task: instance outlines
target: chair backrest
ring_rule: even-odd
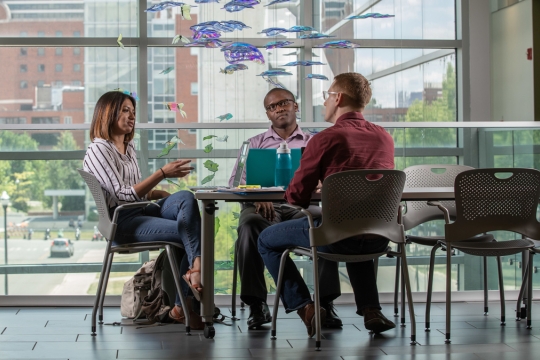
[[[91,192],[97,207],[99,218],[98,229],[103,236],[108,240],[112,240],[114,234],[116,230],[116,226],[112,223],[108,209],[107,201],[100,183],[94,175],[87,172],[81,169],[77,169],[79,173],[86,183]]]
[[[405,186],[407,188],[430,187],[453,187],[456,176],[461,172],[473,169],[472,167],[461,165],[440,165],[417,165],[409,167],[403,170],[407,176]],[[426,201],[407,201],[407,210],[403,218],[403,223],[405,230],[409,230],[420,224],[433,220],[444,219],[443,213],[435,206],[429,206]],[[456,210],[454,201],[440,201],[449,210],[450,218],[455,220]]]
[[[324,181],[322,191],[322,206],[323,220],[321,226],[310,230],[313,245],[318,246],[330,244],[356,235],[367,234],[379,235],[395,242],[404,242],[404,227],[398,223],[398,216],[402,194],[405,182],[405,173],[398,170],[375,170],[360,170],[346,171],[330,175]]]
[[[482,169],[470,170],[459,174],[455,181],[455,196],[457,213],[455,222],[446,225],[445,230],[446,241],[459,241],[484,232],[493,231],[512,231],[534,239],[540,239],[540,224],[537,220],[537,208],[540,196],[540,171],[534,169],[512,168],[499,168],[495,169]]]

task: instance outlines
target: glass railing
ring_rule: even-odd
[[[0,134],[0,186],[10,197],[6,220],[8,240],[0,245],[0,294],[21,295],[91,295],[95,292],[105,246],[96,229],[97,219],[93,199],[76,170],[81,167],[88,140],[88,124],[69,125],[63,124],[5,124]],[[476,167],[524,167],[540,169],[540,125],[534,122],[460,123],[381,123],[395,140],[395,163],[397,169],[419,164],[461,164]],[[144,178],[171,159],[182,158],[192,159],[195,169],[192,174],[174,184],[163,182],[158,187],[174,192],[202,182],[209,174],[216,174],[206,185],[227,185],[241,141],[266,130],[270,123],[227,123],[217,124],[192,123],[188,124],[138,124],[136,140],[140,166]],[[215,294],[230,294],[232,289],[233,251],[240,206],[236,203],[221,203],[216,216],[219,226],[216,233],[215,260]],[[483,290],[482,259],[457,252],[453,258],[453,291]],[[156,254],[116,255],[107,294],[120,294],[123,284],[144,262]],[[407,248],[413,291],[426,291],[430,247],[410,244]],[[521,284],[522,261],[520,255],[502,257],[505,289],[518,289]],[[378,283],[381,292],[393,292],[395,258],[382,258],[380,264]],[[54,238],[68,238],[73,244],[74,253],[59,257],[50,251]],[[443,221],[433,221],[417,227],[409,233],[419,235],[443,234]],[[498,289],[495,259],[489,259],[489,289]],[[435,280],[443,280],[445,272],[445,253],[440,253],[435,270]],[[324,130],[329,123],[299,123],[304,130],[314,133]],[[309,260],[296,258],[307,282],[311,282]],[[343,263],[340,273],[343,293],[351,291]],[[181,139],[166,155],[163,150],[173,135]],[[212,173],[203,165],[208,159],[218,165],[218,171]],[[435,281],[435,291],[444,291],[444,281]],[[0,240],[5,240],[4,222],[0,226]],[[274,282],[268,276],[268,289],[273,292]],[[498,233],[500,239],[510,239],[510,234]],[[540,288],[540,279],[534,279],[534,288]]]

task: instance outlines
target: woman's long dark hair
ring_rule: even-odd
[[[128,99],[132,102],[134,109],[136,106],[136,100],[131,96],[119,91],[109,91],[101,96],[97,102],[94,111],[92,122],[90,128],[90,138],[92,142],[96,138],[101,138],[105,140],[112,140],[112,129],[114,122],[118,120],[122,105],[125,100]],[[128,142],[133,139],[135,132],[135,126],[130,133],[125,135],[124,142]]]

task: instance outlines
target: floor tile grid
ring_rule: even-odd
[[[171,325],[136,329],[132,326],[101,326],[95,339],[89,335],[89,309],[68,309],[32,308],[12,309],[0,308],[0,359],[64,358],[71,359],[85,359],[176,358],[185,356],[193,359],[212,358],[293,358],[297,360],[304,358],[376,359],[383,358],[389,360],[396,355],[421,359],[425,354],[434,359],[439,355],[447,355],[446,359],[459,355],[461,359],[482,359],[488,353],[496,359],[511,359],[534,354],[540,352],[540,333],[537,329],[525,330],[525,322],[507,321],[507,327],[500,327],[496,312],[484,318],[482,304],[474,303],[453,304],[453,318],[452,345],[444,345],[444,304],[434,304],[432,311],[432,329],[430,333],[423,332],[423,303],[417,306],[417,335],[420,345],[409,346],[410,329],[399,328],[384,334],[372,336],[363,328],[362,319],[354,314],[354,307],[347,305],[338,305],[338,313],[344,321],[343,330],[323,329],[322,352],[314,352],[314,339],[308,339],[302,324],[296,315],[280,312],[278,322],[278,340],[269,340],[268,326],[261,330],[246,330],[247,311],[236,311],[240,319],[230,327],[216,325],[216,339],[205,339],[200,332],[193,332],[193,336],[186,336],[182,325]],[[120,318],[118,309],[106,308],[105,318],[116,321]],[[390,307],[384,307],[385,314],[390,312]],[[497,302],[489,305],[497,309]]]

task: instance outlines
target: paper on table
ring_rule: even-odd
[[[229,189],[221,188],[216,190],[219,192],[223,192],[239,194],[258,193],[282,193],[286,191],[281,187],[264,187],[262,188],[233,188]]]

